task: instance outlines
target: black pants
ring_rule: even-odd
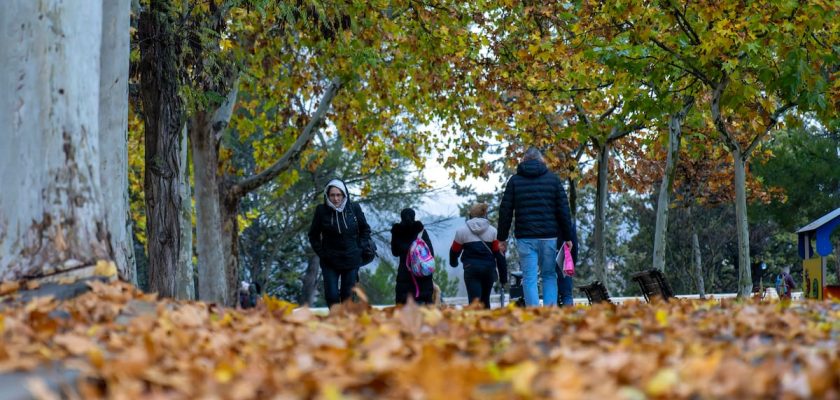
[[[468,295],[469,302],[471,303],[476,299],[481,301],[485,308],[490,308],[490,296],[493,284],[495,281],[495,270],[489,267],[476,265],[472,265],[464,268],[464,280]]]
[[[414,297],[418,290],[418,288],[411,279],[409,276],[408,280],[402,279],[398,279],[395,288],[395,304],[406,304],[409,296],[413,298],[416,303],[421,305],[428,304],[433,304],[434,285],[432,276],[415,278],[419,287],[419,297]]]
[[[336,270],[325,266],[322,270],[324,285],[324,294],[328,307],[351,298],[352,288],[356,285],[358,274],[357,269]]]

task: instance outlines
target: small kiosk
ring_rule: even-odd
[[[840,285],[825,286],[826,256],[832,253],[832,244],[830,240],[831,233],[840,223],[840,207],[798,230],[798,252],[803,261],[803,278],[802,283],[803,297],[811,299],[820,299],[831,298],[840,299]],[[812,246],[812,242],[816,242],[816,253]]]

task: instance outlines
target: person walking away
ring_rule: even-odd
[[[791,274],[790,273],[790,267],[785,266],[779,274],[776,279],[775,285],[779,298],[783,300],[790,300],[792,295],[792,291],[796,286]]]
[[[419,235],[428,246],[433,257],[434,251],[431,240],[422,222],[415,219],[416,213],[412,208],[406,208],[401,211],[400,222],[392,225],[391,232],[391,247],[393,256],[399,257],[399,264],[397,270],[395,293],[395,304],[405,304],[410,296],[418,304],[434,304],[434,289],[433,274],[428,276],[412,276],[407,266],[408,252]]]
[[[488,204],[479,203],[472,206],[469,211],[469,217],[464,226],[457,229],[450,251],[450,266],[457,267],[459,258],[464,268],[464,280],[470,304],[477,300],[481,302],[485,308],[490,308],[490,294],[498,273],[499,282],[504,286],[507,282],[507,265],[505,257],[500,249],[500,243],[497,239],[497,232],[487,219]]]
[[[556,271],[558,278],[559,299],[558,300],[559,304],[565,307],[569,307],[574,306],[573,289],[573,277],[563,274],[561,265],[556,265]],[[573,246],[571,250],[572,258],[577,266],[578,258],[578,241],[576,233],[575,224],[572,222],[571,239]],[[558,251],[562,251],[562,248],[558,248]]]
[[[543,305],[548,306],[556,305],[558,297],[558,276],[555,264],[556,253],[563,243],[573,246],[572,227],[568,200],[560,178],[548,169],[539,150],[531,146],[525,153],[517,169],[517,173],[508,180],[501,203],[498,235],[501,251],[505,253],[512,223],[523,276],[523,288],[526,306],[539,306],[538,277],[542,279],[543,289]]]
[[[244,309],[253,308],[255,304],[250,296],[250,285],[247,281],[243,281],[240,283],[240,287],[238,291],[239,300],[239,304],[240,308]]]
[[[324,293],[328,308],[350,298],[358,276],[357,270],[362,266],[363,249],[370,249],[371,229],[360,206],[350,200],[346,185],[341,179],[333,179],[324,188],[324,202],[316,207],[308,235],[311,247],[319,257],[324,284]]]

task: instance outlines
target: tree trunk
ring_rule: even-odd
[[[222,200],[220,207],[222,211],[221,218],[222,249],[224,256],[224,274],[226,281],[226,292],[231,295],[226,304],[235,306],[239,296],[234,295],[237,291],[240,274],[239,273],[239,244],[238,240],[239,230],[238,225],[239,197],[228,196]]]
[[[609,288],[607,277],[606,244],[605,236],[606,210],[608,199],[608,174],[609,152],[610,146],[609,141],[605,141],[598,151],[598,168],[596,192],[595,218],[594,235],[595,259],[595,269],[597,279],[603,283],[605,287]]]
[[[179,220],[180,226],[180,239],[179,260],[176,265],[175,278],[176,292],[174,297],[184,300],[195,300],[195,288],[193,276],[193,261],[192,263],[193,249],[192,218],[192,196],[188,163],[188,133],[186,123],[183,128],[181,138],[180,159],[180,163],[183,167],[179,175],[179,194],[182,206]]]
[[[752,291],[752,283],[749,248],[749,230],[747,214],[746,191],[746,166],[751,153],[769,133],[787,111],[794,107],[796,103],[787,103],[781,106],[771,114],[768,124],[763,131],[756,135],[746,147],[742,147],[741,145],[730,132],[724,119],[720,108],[722,96],[730,81],[727,74],[723,72],[723,78],[713,86],[711,106],[712,120],[725,145],[729,150],[733,158],[734,168],[734,182],[736,194],[736,229],[738,240],[738,265],[739,269],[738,286],[739,296],[746,298],[750,296]]]
[[[193,151],[193,161],[195,180],[196,220],[198,265],[199,297],[203,301],[235,306],[238,279],[228,280],[226,269],[230,255],[230,247],[227,243],[223,228],[226,211],[223,212],[225,192],[221,190],[222,186],[221,178],[217,171],[219,167],[219,148],[221,136],[229,121],[237,98],[237,83],[234,84],[224,103],[212,113],[197,110],[190,126],[190,135]]]
[[[692,232],[692,254],[693,268],[695,275],[695,280],[697,287],[698,294],[701,299],[705,299],[705,293],[704,276],[702,266],[702,261],[700,249],[699,238],[697,233],[695,221],[693,217],[691,207],[688,207],[688,217],[690,221],[690,225]]]
[[[577,204],[577,198],[576,181],[570,177],[566,179],[568,183],[569,203],[570,210],[572,221],[576,220]]]
[[[694,100],[690,100],[681,110],[671,115],[669,123],[669,131],[668,150],[665,169],[659,191],[654,238],[653,264],[653,268],[665,272],[665,260],[667,240],[668,222],[668,217],[670,206],[670,196],[673,189],[673,184],[678,160],[681,141],[681,126],[691,105]]]
[[[314,304],[317,287],[318,278],[320,271],[320,263],[319,258],[316,254],[312,254],[309,258],[306,271],[303,277],[303,282],[300,301],[298,302],[302,305],[310,305]]]
[[[0,29],[4,42],[0,49],[0,90],[0,124],[3,130],[0,152],[0,180],[5,186],[0,192],[0,281],[50,275],[94,264],[99,260],[112,260],[113,254],[109,241],[108,204],[103,203],[100,173],[99,120],[99,76],[102,30],[102,2],[81,7],[60,1],[39,1],[20,0],[4,2],[0,18]]]
[[[195,184],[196,220],[196,245],[198,260],[198,280],[199,284],[198,295],[202,301],[225,304],[227,286],[224,273],[225,257],[222,247],[221,217],[219,185],[217,172],[218,164],[218,144],[214,139],[211,129],[210,116],[204,112],[197,112],[190,125],[190,133]]]
[[[736,210],[736,227],[738,242],[738,293],[739,297],[747,298],[751,295],[752,289],[752,283],[750,263],[749,244],[749,236],[747,215],[746,194],[746,162],[738,150],[733,150],[732,154],[734,162],[734,168],[735,172],[734,181],[736,196],[735,204]]]
[[[103,26],[101,50],[99,94],[99,141],[101,165],[100,170],[104,204],[109,205],[107,218],[110,229],[110,245],[114,253],[114,259],[120,278],[137,285],[137,277],[133,246],[131,218],[129,209],[127,156],[128,124],[128,83],[130,36],[129,32],[130,18],[130,0],[110,0],[103,2]]]
[[[696,231],[692,233],[692,239],[693,261],[696,279],[698,294],[701,299],[705,299],[705,289],[702,265],[702,260],[699,241]]]
[[[176,293],[176,272],[178,268],[181,234],[180,220],[182,205],[179,189],[181,168],[180,159],[180,138],[184,120],[184,109],[178,93],[181,81],[180,77],[178,36],[174,30],[175,23],[167,10],[168,5],[160,1],[153,1],[140,15],[138,27],[139,44],[141,56],[141,79],[140,92],[144,113],[145,145],[145,170],[144,183],[147,223],[149,288],[163,297],[174,297]]]

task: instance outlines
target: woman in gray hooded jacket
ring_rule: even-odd
[[[308,235],[309,241],[314,251],[319,257],[324,283],[324,293],[328,307],[350,298],[352,289],[357,280],[357,271],[363,264],[363,259],[372,259],[372,254],[364,254],[371,251],[371,229],[359,205],[349,200],[346,184],[338,179],[333,179],[326,186],[324,192],[324,203],[317,205]]]
[[[479,300],[486,308],[490,308],[490,294],[498,272],[499,281],[503,285],[507,283],[507,269],[506,260],[500,248],[496,230],[486,218],[488,206],[484,203],[479,203],[472,206],[469,211],[470,218],[465,225],[458,229],[450,250],[450,263],[451,267],[457,267],[459,256],[464,268],[464,280],[470,303]]]

